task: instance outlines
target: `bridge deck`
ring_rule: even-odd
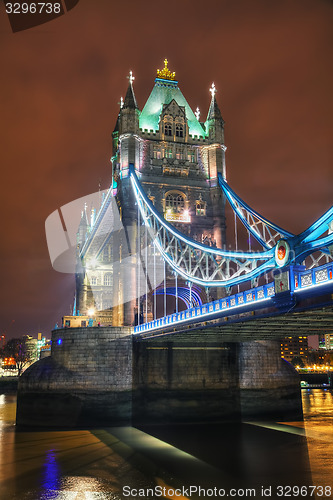
[[[214,320],[203,323],[192,325],[177,326],[177,329],[167,328],[158,331],[146,333],[138,336],[138,340],[145,340],[151,339],[165,341],[170,341],[174,340],[193,343],[194,342],[204,343],[224,340],[227,342],[243,342],[257,340],[270,340],[279,339],[288,336],[314,335],[333,331],[333,305],[329,305],[321,308],[265,316],[261,310],[256,318],[256,313],[246,313],[231,317],[225,317],[221,320]]]

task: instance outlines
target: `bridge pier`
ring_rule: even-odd
[[[216,336],[215,340],[182,340],[147,339],[134,338],[130,327],[89,327],[60,329],[52,331],[52,355],[35,363],[20,377],[18,389],[17,424],[21,426],[44,427],[92,427],[122,425],[206,422],[270,417],[275,419],[298,418],[302,415],[299,379],[293,367],[280,358],[278,343],[257,341],[241,343],[223,342]]]
[[[37,427],[83,427],[115,425],[129,425],[132,417],[132,343],[131,328],[123,327],[89,327],[87,328],[77,328],[57,329],[52,332],[52,348],[51,355],[35,363],[25,371],[18,381],[17,425]]]
[[[302,417],[302,411],[300,381],[299,376],[293,366],[280,357],[280,343],[277,341],[252,341],[250,342],[244,342],[239,344],[239,377],[240,403],[242,419],[264,417],[270,417],[276,419],[298,419]]]
[[[134,344],[133,365],[133,422],[137,424],[146,423],[179,423],[219,421],[227,419],[238,420],[240,416],[240,404],[239,400],[237,344],[218,342],[203,342],[183,343],[175,341],[139,341]]]

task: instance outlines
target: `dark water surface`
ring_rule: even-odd
[[[0,394],[0,500],[97,500],[144,499],[167,498],[171,499],[232,498],[333,498],[333,391],[325,389],[302,390],[304,417],[304,422],[248,422],[242,424],[151,426],[138,429],[131,427],[88,430],[27,432],[15,432],[16,395]]]

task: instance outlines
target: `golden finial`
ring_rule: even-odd
[[[162,79],[169,80],[175,80],[175,72],[171,72],[168,68],[168,61],[166,58],[164,61],[164,66],[163,70],[161,70],[157,69],[157,77]]]

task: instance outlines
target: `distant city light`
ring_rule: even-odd
[[[88,311],[88,314],[90,317],[94,315],[95,313],[95,309],[94,308],[90,308]]]
[[[58,339],[57,343],[59,344],[57,345],[61,345],[62,343],[62,339]]]

